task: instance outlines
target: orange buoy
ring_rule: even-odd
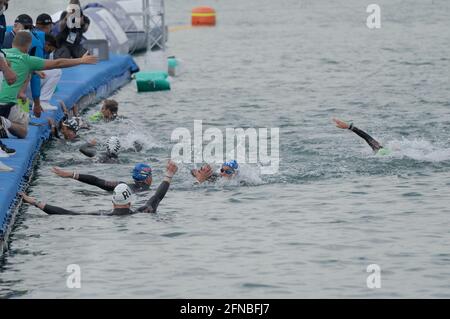
[[[215,26],[216,24],[216,13],[214,9],[210,7],[197,7],[192,10],[192,26]]]

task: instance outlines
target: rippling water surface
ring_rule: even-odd
[[[370,30],[365,26],[367,6],[359,1],[260,1],[256,0],[200,1],[166,0],[168,20],[171,26],[189,24],[190,8],[206,3],[216,8],[219,22],[218,27],[182,30],[171,33],[168,52],[184,60],[184,72],[173,80],[171,93],[137,94],[133,82],[116,94],[124,120],[96,127],[82,137],[101,140],[110,135],[120,135],[125,147],[120,165],[112,166],[92,163],[75,152],[76,146],[47,145],[41,157],[30,190],[31,194],[63,207],[89,212],[110,208],[110,195],[95,188],[53,176],[49,169],[55,165],[114,179],[128,180],[133,163],[146,160],[155,167],[155,183],[161,182],[165,163],[171,151],[170,134],[177,126],[192,129],[194,120],[203,120],[206,127],[280,127],[280,173],[269,176],[260,176],[256,167],[246,166],[242,169],[248,186],[239,186],[235,183],[212,186],[193,186],[188,165],[182,167],[156,216],[140,215],[119,218],[47,216],[33,207],[22,207],[11,240],[11,249],[0,262],[0,297],[59,298],[122,297],[155,298],[204,297],[263,297],[286,298],[335,297],[375,298],[450,297],[450,234],[448,189],[450,185],[449,58],[450,3],[444,0],[378,1],[382,9],[382,29]],[[393,150],[389,157],[374,157],[368,146],[354,135],[335,128],[331,121],[333,115],[353,121]],[[66,289],[67,264],[79,264],[82,270],[82,289]],[[382,289],[371,290],[366,287],[367,267],[371,264],[381,265]],[[33,2],[14,0],[9,19],[22,11],[35,12]],[[153,62],[150,55],[136,57],[143,70]],[[58,10],[58,1],[45,1],[50,12]],[[132,148],[136,139],[145,145],[140,153]],[[145,196],[139,196],[138,203],[145,202]]]

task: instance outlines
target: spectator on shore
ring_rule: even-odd
[[[31,56],[28,54],[32,41],[32,36],[29,32],[23,31],[18,33],[14,39],[13,48],[5,50],[7,60],[11,65],[12,70],[17,74],[17,81],[11,86],[4,80],[1,87],[0,94],[0,134],[6,131],[19,138],[26,138],[28,130],[29,115],[19,108],[17,104],[18,95],[20,91],[26,83],[32,73],[36,71],[48,70],[58,68],[64,68],[76,66],[82,64],[93,64],[97,63],[97,58],[93,56],[85,55],[81,58],[77,59],[65,59],[47,60],[40,58]]]
[[[36,29],[45,33],[46,35],[51,33],[53,26],[53,22],[51,17],[49,14],[43,13],[38,16],[36,20]]]
[[[82,46],[81,42],[83,38],[83,34],[88,30],[90,23],[90,19],[84,15],[79,0],[71,0],[68,9],[61,14],[61,18],[59,22],[59,34],[56,36],[58,48],[55,54],[55,58],[78,58],[84,55],[88,51]]]
[[[18,32],[24,30],[29,31],[32,36],[32,44],[29,51],[29,55],[40,58],[44,58],[44,44],[33,24],[33,20],[28,14],[20,14],[15,20],[14,29],[6,34],[4,44],[4,48],[11,49],[15,37]],[[33,100],[33,109],[35,117],[40,117],[43,110],[41,103],[41,94],[42,80],[46,79],[47,75],[43,72],[34,72],[31,76],[30,85],[29,89],[25,91],[27,96]],[[46,104],[45,104],[46,109],[53,109]]]
[[[5,38],[6,30],[6,18],[4,14],[4,10],[5,12],[8,8],[8,0],[0,0],[0,49],[4,48],[3,47],[3,43]]]

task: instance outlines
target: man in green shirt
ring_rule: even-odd
[[[67,59],[47,60],[31,56],[28,53],[32,40],[30,33],[26,31],[22,31],[17,33],[13,43],[13,48],[4,50],[7,60],[11,65],[11,69],[17,74],[17,79],[15,83],[10,85],[4,80],[1,85],[0,96],[0,137],[4,137],[6,129],[13,135],[19,138],[26,138],[28,129],[28,113],[24,112],[17,104],[18,96],[22,89],[27,86],[31,75],[35,71],[66,68],[84,64],[93,64],[97,63],[97,58],[87,54],[80,58],[76,59]]]

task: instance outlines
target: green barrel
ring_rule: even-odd
[[[139,72],[135,75],[138,92],[144,92],[163,91],[172,89],[168,80],[168,74],[165,72]]]

